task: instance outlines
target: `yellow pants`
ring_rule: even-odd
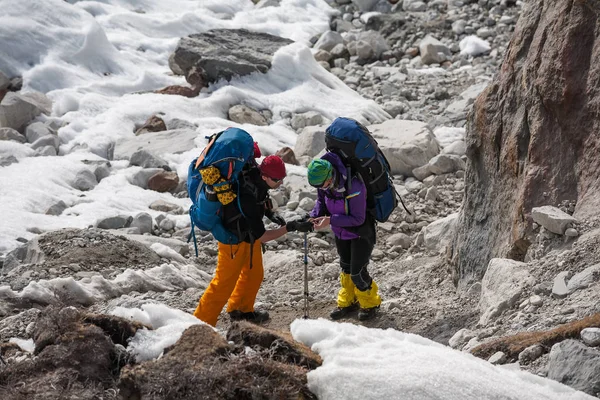
[[[337,303],[338,307],[343,308],[351,306],[358,301],[361,308],[366,309],[376,307],[380,305],[382,301],[378,293],[378,287],[374,280],[372,281],[370,290],[362,291],[358,290],[351,279],[351,275],[343,272],[340,275],[340,279],[341,287],[338,293]]]
[[[251,245],[245,242],[235,245],[218,244],[218,258],[215,274],[208,287],[203,294],[195,311],[194,316],[212,326],[216,326],[218,317],[224,306],[228,302],[227,312],[238,310],[242,312],[254,312],[254,303],[259,289],[262,283],[264,275],[261,242],[256,240],[252,249],[252,268],[250,268],[250,261]]]

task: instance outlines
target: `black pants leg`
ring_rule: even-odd
[[[371,285],[372,279],[369,274],[367,268],[372,251],[374,246],[371,241],[364,238],[360,238],[349,240],[341,240],[336,237],[336,245],[338,253],[340,257],[340,265],[343,272],[350,275],[357,289],[361,291],[365,291],[369,289]]]

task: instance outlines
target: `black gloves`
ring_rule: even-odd
[[[265,212],[265,216],[271,221],[281,226],[286,225],[286,222],[282,217],[275,213],[271,210],[266,210]]]
[[[314,229],[313,223],[309,221],[291,221],[286,223],[286,228],[288,232],[298,231],[301,232],[312,232]]]

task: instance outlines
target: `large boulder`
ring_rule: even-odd
[[[533,285],[534,281],[530,275],[527,268],[527,264],[509,259],[503,259],[495,258],[490,261],[481,284],[481,295],[478,307],[481,312],[480,324],[484,326],[507,309],[514,306],[520,299],[527,287]]]
[[[51,114],[52,102],[43,93],[34,92],[23,94],[12,92],[8,92],[0,103],[0,127],[5,127],[12,128],[16,130],[21,130],[37,116],[42,113],[47,114]]]
[[[565,201],[577,203],[573,217],[579,220],[596,216],[600,207],[600,167],[597,156],[600,151],[600,85],[600,64],[594,61],[600,59],[600,26],[595,12],[591,12],[588,3],[569,0],[558,0],[551,3],[533,0],[524,8],[505,56],[502,68],[494,80],[478,97],[468,120],[466,138],[468,162],[465,177],[465,197],[453,246],[452,258],[457,282],[462,289],[482,277],[488,261],[495,257],[523,260],[532,240],[532,208],[544,205],[558,205]]]
[[[204,71],[207,83],[215,82],[223,78],[230,81],[233,77],[248,75],[255,72],[266,73],[270,68],[273,55],[280,48],[291,43],[291,40],[260,32],[254,32],[243,29],[216,29],[198,34],[193,34],[180,40],[176,49],[169,59],[169,65],[174,73],[187,75],[192,67],[196,66]]]
[[[389,120],[379,124],[372,125],[368,127],[373,136],[377,141],[380,147],[390,164],[392,174],[401,174],[407,176],[413,176],[413,169],[420,167],[428,163],[430,159],[439,154],[440,150],[437,140],[429,128],[425,123],[417,121],[397,120]]]
[[[550,352],[548,367],[548,378],[553,379],[576,389],[587,393],[591,395],[597,395],[600,391],[600,351],[588,347],[584,344],[577,341],[568,339],[553,346]]]

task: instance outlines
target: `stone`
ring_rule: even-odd
[[[586,288],[591,285],[596,281],[600,279],[600,264],[595,264],[576,274],[570,278],[567,284],[567,288],[570,294],[571,293],[577,290]]]
[[[151,215],[147,213],[142,212],[133,217],[133,219],[129,227],[138,228],[140,234],[148,233],[152,233],[153,227],[153,220]]]
[[[179,205],[167,202],[163,200],[157,200],[150,204],[149,208],[153,210],[172,214],[179,215],[183,214],[184,212],[183,208]]]
[[[507,357],[505,353],[499,351],[495,353],[487,360],[492,364],[495,365],[503,364],[507,361]]]
[[[553,206],[544,206],[540,207],[536,207],[532,208],[531,213],[533,221],[542,226],[551,232],[562,235],[570,224],[577,222],[572,216]]]
[[[304,128],[308,126],[314,126],[322,124],[324,121],[323,117],[320,113],[313,111],[308,112],[299,114],[294,114],[292,118],[290,123],[292,128],[297,131]]]
[[[318,155],[326,147],[325,140],[325,127],[319,126],[308,126],[301,131],[297,138],[294,148],[294,152],[297,157],[306,156],[312,158]]]
[[[169,59],[169,66],[174,73],[187,76],[193,67],[202,68],[205,74],[207,84],[213,83],[223,79],[228,81],[237,76],[244,76],[256,72],[266,73],[271,67],[272,57],[278,49],[291,43],[291,40],[265,33],[250,31],[243,29],[213,29],[203,33],[193,34],[180,39],[176,49]]]
[[[440,149],[435,137],[429,128],[425,123],[417,121],[399,120],[389,120],[382,123],[368,126],[368,128],[378,143],[380,148],[390,163],[391,173],[395,175],[413,176],[413,170],[427,164],[429,160],[439,154]]]
[[[230,108],[228,112],[228,117],[231,121],[236,122],[240,124],[248,124],[260,126],[267,126],[268,122],[265,117],[255,110],[245,105],[239,104]]]
[[[57,135],[49,134],[48,135],[41,137],[31,144],[31,148],[35,150],[41,148],[49,146],[54,147],[58,152],[59,144],[60,146],[60,141]]]
[[[4,97],[0,103],[0,127],[7,127],[12,128],[18,131],[39,115],[43,113],[48,115],[51,113],[52,103],[44,94],[37,92],[31,92],[26,94],[22,94],[13,92],[9,92]]]
[[[149,190],[160,192],[171,192],[178,186],[179,182],[179,178],[176,172],[161,171],[151,176],[147,183]]]
[[[84,191],[88,191],[93,189],[98,183],[94,174],[94,173],[87,169],[83,169],[76,174],[75,180],[73,183],[73,187],[78,190]]]
[[[167,127],[163,119],[156,115],[149,117],[146,121],[140,128],[135,131],[136,136],[144,134],[150,132],[155,132],[166,131]]]
[[[328,31],[323,33],[313,47],[313,48],[322,50],[330,52],[336,45],[340,44],[344,44],[344,40],[340,33],[332,31]]]
[[[48,209],[45,213],[47,215],[52,215],[57,216],[61,215],[64,210],[68,208],[67,204],[64,201],[60,200],[60,201],[49,208]]]
[[[534,280],[529,273],[526,263],[519,262],[514,260],[507,259],[493,258],[489,263],[485,274],[481,282],[482,286],[481,296],[478,305],[481,315],[479,323],[484,326],[488,325],[491,321],[504,311],[516,305],[527,287],[533,286]]]
[[[115,217],[110,217],[98,220],[95,226],[100,229],[117,229],[129,227],[134,217],[128,216],[113,216]]]
[[[600,328],[584,328],[581,332],[580,334],[582,339],[585,344],[591,347],[593,347],[600,346]]]
[[[163,169],[170,170],[166,161],[147,150],[141,149],[132,154],[130,160],[130,165],[136,166],[140,166],[144,168],[159,168]]]
[[[451,241],[453,236],[458,218],[458,213],[454,213],[443,218],[436,220],[425,227],[423,232],[424,236],[424,245],[429,251],[442,252]]]
[[[474,332],[468,329],[464,328],[456,332],[449,340],[449,346],[452,348],[457,349],[462,346],[470,340],[476,336]]]
[[[277,151],[275,155],[279,156],[285,162],[283,163],[294,165],[300,165],[300,164],[296,158],[296,157],[293,150],[289,147],[284,147]]]
[[[552,295],[557,298],[562,298],[567,297],[570,291],[567,286],[567,280],[572,274],[568,271],[563,271],[558,274],[554,279],[552,289]]]
[[[12,128],[0,128],[0,141],[7,140],[15,141],[20,143],[24,143],[27,141],[26,137],[20,134],[19,132]]]
[[[600,393],[600,351],[589,347],[577,341],[571,339],[567,339],[552,346],[547,367],[547,377],[562,383],[576,389],[594,396]]]
[[[408,249],[412,245],[412,241],[410,237],[409,236],[405,234],[400,232],[401,233],[396,233],[390,236],[386,239],[386,243],[391,247],[395,246],[399,246],[403,248],[404,249]]]
[[[427,35],[419,44],[419,49],[422,63],[427,65],[435,63],[440,63],[450,58],[451,53],[448,47],[435,38],[429,35]]]
[[[528,364],[534,361],[540,357],[544,354],[544,349],[542,345],[538,344],[533,345],[528,347],[523,350],[523,351],[519,353],[518,358],[520,365]]]

